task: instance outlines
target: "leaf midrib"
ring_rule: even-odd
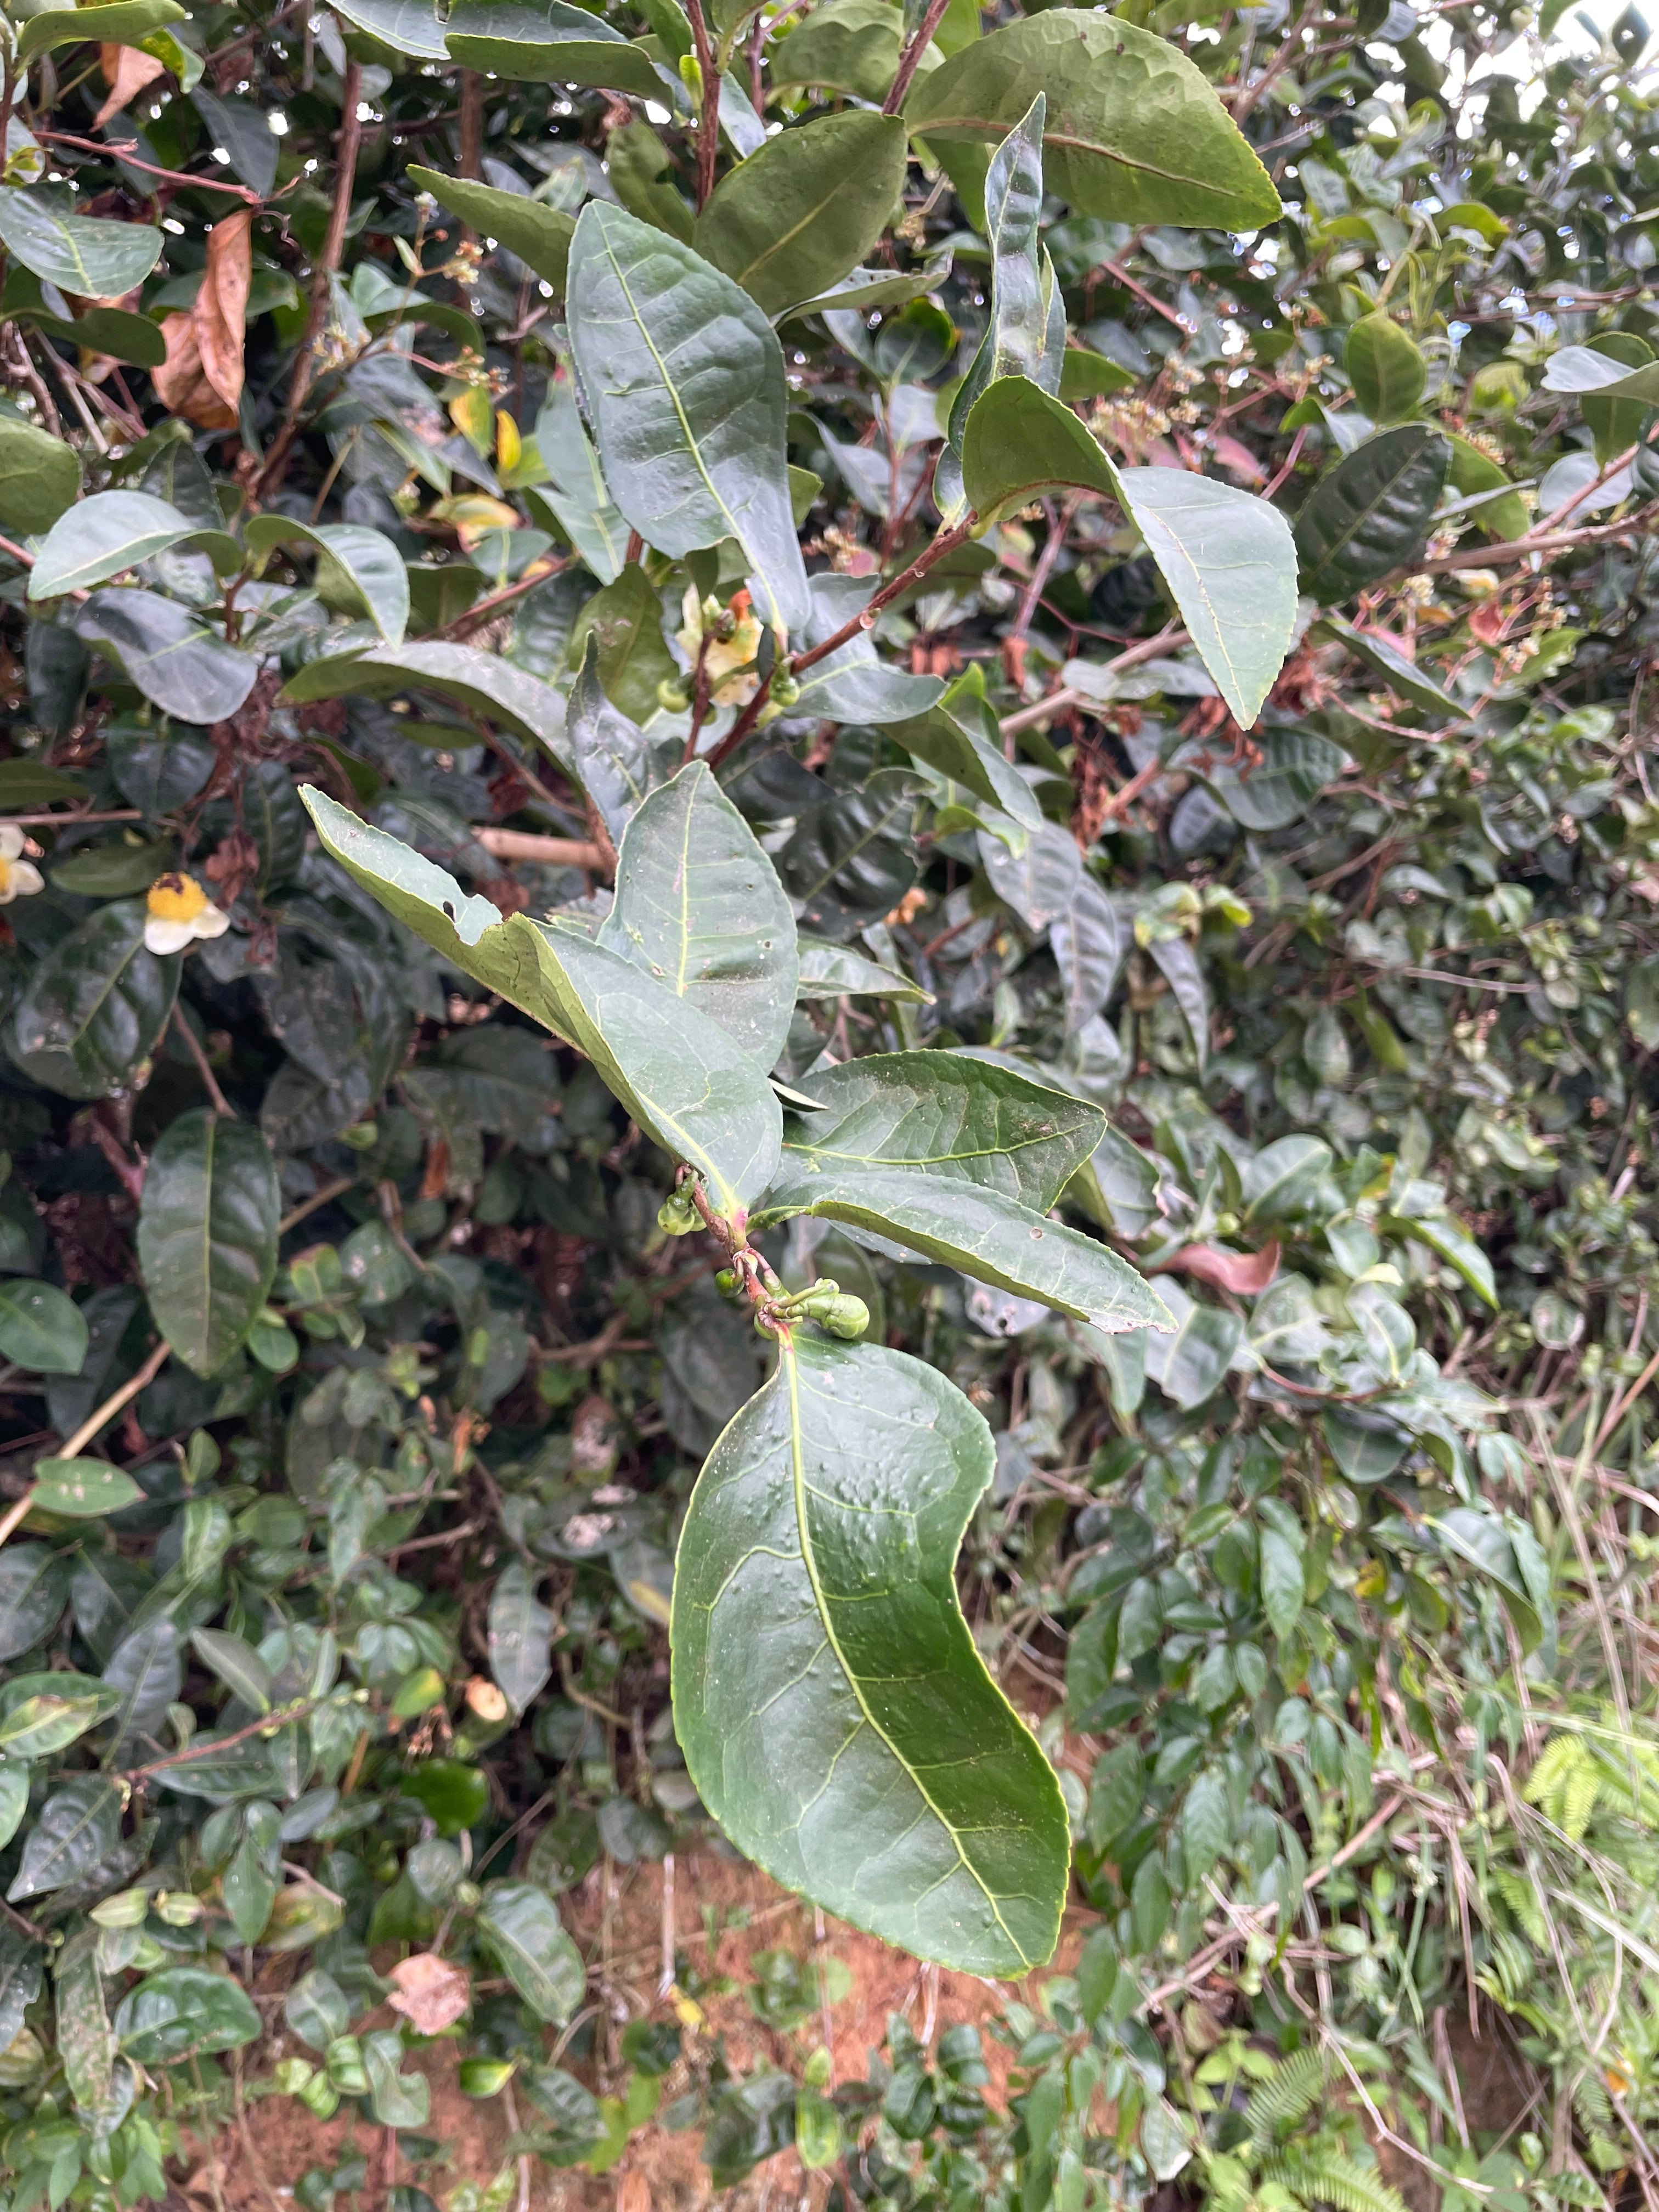
[[[787,1375],[789,1396],[791,1478],[802,1562],[827,1641],[864,1720],[907,1777],[956,1850],[959,1863],[980,1889],[997,1923],[1014,1953],[1028,1967],[1036,1963],[1006,1924],[998,1899],[964,1852],[956,1828],[935,1802],[869,1707],[860,1683],[843,1652],[820,1583],[808,1522],[798,1363],[792,1340],[786,1333],[780,1345],[780,1364]]]

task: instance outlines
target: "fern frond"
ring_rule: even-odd
[[[1307,2202],[1331,2206],[1333,2212],[1408,2212],[1401,2196],[1373,2172],[1338,2154],[1325,2154],[1306,2158],[1286,2153],[1263,2162],[1261,2179],[1276,2181]]]
[[[1323,2092],[1328,2073],[1322,2051],[1310,2047],[1282,2062],[1271,2077],[1253,2092],[1245,2107],[1245,2117],[1255,2148],[1267,2148],[1278,2129],[1293,2124],[1305,2116]]]

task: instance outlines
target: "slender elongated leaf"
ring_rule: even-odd
[[[542,744],[562,765],[565,759],[563,703],[551,686],[500,658],[473,647],[421,640],[394,647],[380,647],[355,656],[338,656],[307,663],[288,684],[282,696],[295,704],[338,696],[392,697],[414,690],[428,690],[477,712],[489,720]]]
[[[40,1992],[46,1953],[21,1930],[8,1924],[0,1930],[0,2038],[5,2039],[2,2047],[9,2047],[23,2024],[24,2014]],[[22,1770],[6,1770],[9,1778],[21,1778]],[[27,1803],[27,1784],[23,1784],[23,1804]],[[9,1802],[13,1791],[9,1785],[5,1793]],[[23,1805],[18,1805],[20,1819]]]
[[[426,61],[445,62],[449,58],[444,42],[445,19],[433,0],[343,0],[337,12],[347,21],[395,51]]]
[[[782,1345],[775,1376],[728,1426],[705,1464],[681,1535],[672,1605],[673,1693],[678,1730],[698,1791],[732,1840],[775,1876],[839,1916],[927,1958],[981,1974],[1017,1974],[1048,1958],[1056,1938],[1070,1854],[1064,1805],[1048,1763],[986,1672],[957,1605],[951,1571],[964,1527],[994,1469],[991,1436],[982,1418],[931,1368],[884,1348],[836,1346],[803,1334]]]
[[[897,272],[875,269],[854,269],[838,284],[793,304],[774,319],[781,324],[816,313],[849,309],[862,313],[877,307],[901,307],[938,290],[951,273],[952,255],[947,249],[911,272]]]
[[[980,695],[964,679],[952,687],[929,712],[899,723],[892,733],[896,742],[913,756],[1003,811],[1027,832],[1041,831],[1045,819],[1031,787],[990,737],[996,721]]]
[[[1414,559],[1425,541],[1449,465],[1448,444],[1437,428],[1410,423],[1385,432],[1340,459],[1320,479],[1298,513],[1295,531],[1304,588],[1323,605],[1342,599]]]
[[[0,242],[15,261],[59,290],[80,298],[118,299],[141,284],[160,258],[164,234],[157,227],[61,215],[23,189],[0,185]]]
[[[902,186],[906,163],[906,129],[902,118],[849,109],[787,130],[726,174],[696,220],[690,241],[703,258],[736,280],[769,316],[830,288],[848,275],[881,237]]]
[[[661,100],[674,96],[647,52],[625,40],[592,11],[562,0],[542,0],[539,5],[517,4],[515,0],[465,0],[449,14],[444,34],[447,55],[463,66],[512,81],[586,85]]]
[[[183,1668],[179,1627],[169,1613],[159,1613],[141,1621],[116,1647],[106,1666],[104,1680],[119,1696],[119,1704],[111,1735],[112,1752],[120,1761],[152,1757],[163,1747],[159,1735],[169,1705],[178,1698],[182,1686]]]
[[[109,2125],[118,2114],[114,2072],[116,2043],[106,2010],[98,1960],[98,1934],[94,1929],[84,1928],[61,1951],[55,1966],[55,2041],[76,2113],[95,2127]]]
[[[517,1717],[525,1714],[550,1676],[550,1648],[555,1623],[553,1613],[537,1595],[539,1573],[520,1558],[513,1558],[501,1570],[492,1589],[489,1612],[488,1635],[491,1673]]]
[[[105,647],[144,696],[166,712],[188,722],[210,723],[228,719],[245,702],[259,672],[257,655],[234,647],[177,603],[148,589],[104,589],[94,592],[76,613],[74,628],[81,638]]]
[[[489,1884],[476,1923],[518,1992],[540,2019],[556,2024],[566,2022],[580,2002],[586,1981],[580,1953],[562,1923],[556,1902],[546,1892],[527,1881],[499,1881]]]
[[[21,1069],[50,1089],[75,1099],[105,1097],[126,1083],[141,1060],[149,1054],[172,1010],[179,979],[179,955],[151,955],[143,945],[144,906],[123,900],[91,915],[40,963],[14,1011],[8,1034],[8,1051]]]
[[[489,901],[464,893],[446,872],[312,788],[301,792],[325,846],[359,884],[448,960],[586,1052],[637,1122],[671,1155],[699,1169],[722,1212],[744,1206],[765,1187],[778,1158],[781,1113],[755,1062],[722,1030],[622,957],[569,931],[538,926],[520,914],[504,921]]]
[[[619,856],[616,902],[599,932],[599,943],[632,961],[726,1031],[765,1071],[776,1061],[789,1029],[799,971],[793,915],[774,869],[747,823],[702,762],[694,762],[644,802],[629,826]]]
[[[1463,718],[1465,710],[1455,697],[1407,659],[1402,652],[1374,632],[1359,629],[1335,613],[1322,616],[1319,630],[1337,638],[1366,666],[1410,703],[1434,714]]]
[[[568,702],[566,739],[574,769],[614,840],[619,840],[648,795],[666,781],[683,757],[684,746],[678,737],[650,737],[609,698],[599,678],[599,640],[589,631],[582,665]]]
[[[124,1509],[144,1495],[140,1487],[127,1474],[106,1462],[89,1458],[48,1458],[37,1462],[33,1485],[37,1504],[44,1510],[69,1519],[95,1519]],[[84,1363],[84,1352],[73,1370],[78,1372]]]
[[[1243,231],[1277,220],[1280,204],[1265,170],[1199,70],[1166,40],[1119,17],[1060,8],[1016,21],[966,46],[930,73],[917,76],[906,103],[905,118],[913,133],[939,145],[998,140],[1028,112],[1039,92],[1046,95],[1045,155],[1049,187],[1079,212],[1133,225],[1166,223]]]
[[[1008,132],[990,159],[984,189],[986,232],[991,251],[992,290],[990,318],[983,337],[951,407],[945,448],[935,476],[935,495],[943,518],[954,521],[965,505],[961,456],[967,421],[978,398],[1000,376],[1021,375],[1052,394],[1059,391],[1066,332],[1065,305],[1038,231],[1043,198],[1042,131],[1046,112],[1045,95],[1039,91],[1027,112]]]
[[[112,490],[97,493],[75,505],[54,525],[39,550],[27,586],[31,599],[48,599],[101,583],[191,536],[195,526],[170,504],[141,491]]]
[[[387,645],[394,650],[401,645],[410,613],[409,579],[400,552],[380,531],[355,524],[313,525],[277,514],[256,516],[246,525],[246,539],[251,550],[262,556],[281,544],[301,544],[313,546],[337,567],[357,593]]]
[[[797,997],[803,1000],[865,995],[883,996],[902,1000],[931,1002],[931,995],[907,976],[884,968],[851,948],[799,934],[797,939],[799,969]]]
[[[47,1636],[61,1619],[69,1591],[70,1562],[40,1544],[13,1542],[0,1552],[0,1659],[9,1660],[30,1650]]]
[[[493,238],[529,266],[562,298],[565,289],[568,262],[574,227],[574,218],[541,201],[467,179],[453,179],[428,168],[412,164],[406,173],[410,182],[483,234]]]
[[[563,374],[550,380],[536,427],[536,446],[552,483],[551,490],[538,488],[533,497],[544,500],[586,565],[604,586],[614,583],[623,573],[626,562],[627,526],[611,499],[593,447],[581,422],[572,380]]]
[[[268,1665],[246,1640],[228,1632],[202,1628],[193,1631],[190,1639],[198,1656],[225,1683],[235,1698],[256,1712],[269,1711],[272,1700],[272,1677]]]
[[[568,313],[576,369],[613,500],[628,523],[660,551],[678,556],[731,537],[743,550],[757,609],[769,623],[799,629],[809,614],[806,578],[790,507],[784,434],[787,403],[781,351],[769,324],[745,291],[692,251],[617,207],[590,201],[579,220],[570,257]]]
[[[916,1170],[825,1162],[803,1146],[789,1152],[753,1218],[762,1223],[803,1213],[840,1221],[1018,1296],[1042,1303],[1109,1334],[1171,1326],[1164,1304],[1128,1264],[1107,1246],[992,1188]]]
[[[17,416],[0,416],[0,523],[8,532],[26,536],[48,532],[78,497],[81,483],[80,463],[72,448],[62,440]]]

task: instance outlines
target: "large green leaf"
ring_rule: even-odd
[[[63,1614],[70,1582],[70,1562],[42,1544],[13,1542],[0,1551],[0,1660],[10,1660],[31,1650],[52,1630]]]
[[[198,1375],[213,1375],[245,1340],[267,1297],[275,1273],[282,1201],[276,1167],[262,1135],[247,1124],[197,1109],[173,1119],[162,1135],[148,1166],[137,1225],[138,1262],[153,1316],[176,1354]]]
[[[160,258],[164,235],[157,227],[61,215],[29,192],[14,186],[0,186],[0,242],[15,261],[58,289],[80,298],[108,299],[119,298],[142,283]]]
[[[777,1161],[781,1113],[766,1078],[732,1038],[632,963],[571,931],[539,926],[521,914],[505,920],[488,900],[465,893],[444,871],[308,786],[301,793],[324,845],[360,884],[456,968],[474,977],[586,1054],[640,1127],[673,1157],[697,1168],[722,1212],[746,1206],[765,1186]]]
[[[1117,470],[1074,414],[1030,380],[1009,375],[990,385],[969,416],[963,450],[966,495],[982,526],[1046,488],[1071,484],[1116,497],[1139,529],[1208,671],[1237,720],[1246,728],[1254,723],[1293,641],[1297,599],[1297,562],[1291,532],[1276,509],[1255,495],[1185,471],[1145,468]]]
[[[139,46],[149,33],[164,25],[184,18],[187,11],[174,0],[110,0],[108,4],[64,9],[50,9],[33,15],[22,23],[17,37],[17,61],[21,66],[38,55],[64,45],[87,42]]]
[[[769,623],[799,629],[808,617],[808,587],[790,505],[785,440],[787,399],[781,350],[769,322],[743,289],[687,247],[618,208],[590,200],[579,220],[570,256],[568,312],[574,356],[611,497],[629,525],[660,551],[677,556],[732,538],[743,551],[758,611]]]
[[[835,5],[817,6],[786,38],[776,41],[769,58],[771,82],[779,88],[810,85],[848,93],[875,107],[880,105],[891,85],[899,63],[904,18],[890,0],[835,0]]]
[[[472,647],[437,641],[423,641],[307,662],[289,681],[282,696],[295,704],[337,696],[391,697],[417,690],[428,690],[544,745],[562,765],[566,758],[563,702],[550,686],[500,657]]]
[[[703,258],[734,278],[770,317],[844,279],[882,236],[902,187],[906,165],[906,130],[901,118],[849,109],[787,129],[727,173],[695,222],[691,242]]]
[[[792,1017],[799,969],[793,913],[772,866],[749,826],[702,762],[694,762],[644,801],[627,829],[619,854],[615,903],[599,931],[599,942],[639,965],[732,1036],[763,1070],[770,1069],[783,1048]]]
[[[1409,423],[1384,432],[1340,459],[1318,481],[1297,514],[1295,529],[1304,589],[1324,605],[1343,599],[1416,558],[1425,541],[1449,462],[1447,441],[1436,428]]]
[[[35,969],[12,1015],[7,1036],[7,1051],[23,1073],[51,1090],[77,1100],[101,1098],[125,1086],[153,1048],[172,1011],[180,969],[179,955],[152,955],[143,945],[145,908],[142,902],[123,901],[101,908],[60,941]]]
[[[394,52],[427,61],[447,62],[449,57],[444,41],[445,20],[433,0],[342,0],[337,12],[350,24],[364,31]]]
[[[392,542],[379,530],[359,524],[315,525],[276,514],[256,516],[246,526],[245,536],[250,550],[262,557],[280,544],[301,544],[313,546],[337,567],[356,593],[388,646],[395,650],[402,642],[410,612],[410,584],[403,557]]]
[[[522,4],[520,0],[465,0],[449,15],[444,37],[448,55],[463,66],[511,81],[585,85],[662,100],[674,96],[645,50],[626,40],[596,13],[563,0],[543,0],[542,5]]]
[[[466,179],[453,179],[430,169],[412,164],[406,173],[410,182],[486,236],[491,237],[532,269],[562,298],[564,293],[569,249],[574,229],[574,218],[541,201]]]
[[[30,599],[48,599],[101,583],[191,536],[197,526],[169,503],[139,491],[110,490],[82,500],[58,520],[39,548],[27,586]]]
[[[1013,1069],[947,1051],[910,1051],[865,1056],[799,1080],[793,1088],[819,1103],[820,1112],[791,1116],[785,1148],[790,1154],[808,1154],[819,1166],[907,1167],[989,1188],[1039,1212],[1046,1211],[1097,1148],[1106,1131],[1106,1117],[1099,1107],[1038,1083]]]
[[[580,2003],[586,1980],[580,1952],[562,1923],[556,1901],[544,1891],[527,1881],[501,1881],[489,1884],[477,1917],[477,1925],[518,1993],[541,2020],[560,2025],[567,2021]]]
[[[237,649],[179,604],[154,591],[109,587],[96,592],[77,610],[74,627],[81,638],[105,647],[142,693],[166,713],[188,722],[210,724],[228,719],[245,702],[259,672],[258,654]]]
[[[893,732],[896,741],[914,757],[1003,811],[1029,833],[1042,830],[1044,818],[1032,789],[992,737],[996,719],[980,694],[962,678],[928,712],[899,723]]]
[[[1267,173],[1198,68],[1164,40],[1118,16],[1060,7],[1015,21],[965,46],[912,86],[904,112],[911,131],[936,144],[999,139],[1030,110],[1038,93],[1046,96],[1045,149],[1048,186],[1079,212],[1132,225],[1176,224],[1238,232],[1276,221],[1281,207]]]
[[[81,483],[80,463],[73,449],[60,439],[15,416],[0,416],[0,525],[9,532],[27,536],[48,532],[78,497]]]
[[[1070,1855],[1065,1805],[1042,1753],[987,1673],[957,1604],[952,1571],[963,1531],[994,1470],[993,1439],[983,1419],[943,1376],[913,1358],[875,1346],[842,1347],[802,1334],[781,1346],[775,1376],[727,1427],[703,1466],[679,1542],[672,1620],[675,1725],[701,1796],[734,1843],[775,1876],[842,1917],[925,1957],[982,1975],[1016,1975],[1047,1960],[1056,1940]]]

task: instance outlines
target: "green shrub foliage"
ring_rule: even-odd
[[[431,2103],[413,2047],[459,2034],[465,2090],[507,2100],[512,2157],[605,2172],[657,2111],[697,2127],[716,2187],[789,2147],[848,2204],[1254,2203],[1388,2212],[1413,2160],[1461,2208],[1654,2197],[1653,1346],[1659,817],[1646,738],[1658,391],[1645,23],[1484,5],[985,7],[963,0],[100,0],[79,9],[5,0],[0,72],[0,2103],[3,2212],[159,2199],[183,2140],[278,2094],[389,2130],[387,2181],[416,2212]],[[744,2075],[709,2039],[690,1948],[624,2034],[560,1903],[591,1871],[690,1850],[714,1832],[818,1908],[941,1966],[1012,1978],[1048,1964],[1069,1900],[1087,1941],[1006,2012],[1016,2098],[1000,2116],[971,2029],[930,2043],[897,2017],[863,2082],[837,2081],[819,2038],[835,1962],[761,1954],[752,2005],[793,2066]],[[1464,2114],[1445,2022],[1477,2007],[1540,2094],[1496,2146]],[[348,2156],[292,2184],[309,2209],[380,2186]]]

